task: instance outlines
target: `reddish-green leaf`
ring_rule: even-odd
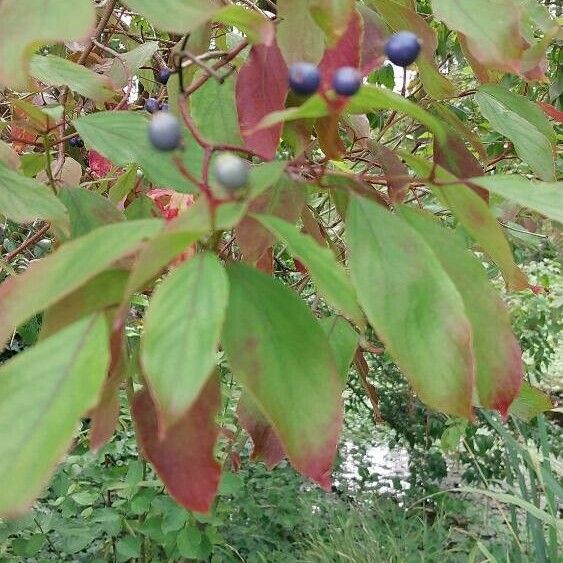
[[[160,220],[143,220],[118,223],[97,229],[86,235],[64,245],[53,254],[35,263],[24,273],[19,276],[11,278],[0,286],[0,342],[4,342],[16,327],[37,313],[46,309],[75,290],[106,269],[117,260],[134,251],[144,239],[154,236],[163,227]]]
[[[330,474],[342,421],[341,382],[332,351],[326,337],[305,303],[282,283],[243,264],[230,264],[227,270],[230,282],[230,298],[224,327],[223,344],[229,362],[235,376],[239,380],[263,415],[273,427],[293,465],[301,472],[326,488],[330,487]]]
[[[253,213],[263,213],[278,216],[292,223],[296,223],[304,204],[304,190],[285,175],[275,186],[254,199],[250,205],[249,211]],[[273,244],[275,237],[254,218],[248,214],[235,229],[236,237],[245,260],[253,263],[257,262]]]
[[[156,407],[148,390],[144,389],[136,394],[133,404],[133,414],[138,440],[144,456],[150,461],[172,497],[186,509],[198,512],[209,512],[217,491],[221,472],[221,468],[214,455],[214,448],[219,432],[215,421],[215,417],[220,406],[220,391],[218,378],[214,375],[208,381],[196,401],[186,413],[163,436],[158,425],[158,416]]]
[[[471,327],[464,310],[463,302],[454,285],[425,241],[407,224],[378,205],[360,198],[352,198],[348,209],[347,236],[350,252],[351,277],[358,294],[358,299],[375,331],[423,401],[432,407],[454,415],[470,417],[472,391],[474,383],[474,360],[471,348]]]
[[[242,394],[237,407],[237,417],[242,427],[250,436],[253,442],[252,459],[263,461],[266,466],[271,469],[284,459],[285,455],[283,447],[272,426],[256,406],[248,393]]]
[[[201,253],[174,269],[156,290],[146,314],[141,356],[146,378],[157,407],[159,420],[163,427],[168,428],[181,418],[196,399],[216,364],[217,349],[228,298],[228,282],[223,267],[213,254]]]
[[[288,91],[288,69],[278,46],[275,40],[270,46],[262,45],[256,45],[252,48],[248,59],[239,72],[236,84],[236,98],[240,127],[246,147],[254,151],[268,161],[275,157],[281,134],[281,125],[277,124],[266,129],[256,130],[256,126],[261,122],[264,117],[272,112],[283,109]]]
[[[324,31],[328,39],[329,44],[334,44],[346,31],[350,17],[351,19],[356,4],[354,0],[309,0],[309,9],[318,26]]]
[[[326,247],[322,247],[310,236],[301,233],[291,224],[276,217],[267,215],[255,215],[257,219],[283,243],[287,246],[290,253],[304,263],[318,289],[328,302],[360,326],[364,324],[363,316],[357,302],[355,292],[344,268],[336,259],[332,251]]]
[[[368,148],[375,161],[382,169],[387,180],[387,188],[390,201],[394,203],[399,203],[403,201],[406,195],[410,181],[408,169],[395,152],[390,149],[385,145],[374,140],[368,140]]]
[[[108,365],[109,356],[107,338],[108,334],[105,320],[100,316],[85,318],[0,366],[0,475],[3,485],[0,489],[0,515],[5,516],[14,516],[24,511],[40,492],[69,445],[79,420],[96,402]]]
[[[502,415],[506,416],[508,408],[517,395],[523,378],[522,354],[518,343],[512,331],[509,315],[500,297],[489,281],[485,271],[479,262],[452,233],[444,229],[430,218],[411,208],[403,207],[400,214],[418,233],[431,248],[441,265],[455,285],[463,300],[467,316],[472,326],[472,348],[475,356],[476,386],[480,404],[485,408],[498,410]]]

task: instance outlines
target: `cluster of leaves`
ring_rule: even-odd
[[[250,2],[228,4],[205,0],[108,0],[96,11],[91,0],[45,0],[40,11],[33,0],[6,0],[0,4],[0,84],[5,88],[6,124],[0,149],[0,214],[12,223],[42,225],[3,257],[8,275],[0,286],[0,342],[5,343],[41,314],[38,343],[0,366],[0,514],[12,516],[25,510],[41,492],[86,413],[91,418],[90,445],[95,452],[111,439],[118,420],[120,387],[126,387],[140,448],[174,499],[185,508],[204,513],[212,507],[224,466],[233,466],[237,433],[216,422],[222,399],[218,364],[225,365],[243,389],[237,408],[238,423],[254,440],[254,456],[273,468],[286,456],[296,470],[328,490],[343,417],[342,396],[350,363],[365,371],[366,355],[383,348],[427,407],[472,420],[475,407],[528,416],[551,407],[542,392],[522,382],[522,356],[505,305],[488,278],[483,262],[500,270],[509,291],[529,290],[529,281],[514,259],[496,203],[508,199],[518,208],[512,221],[529,227],[538,214],[563,222],[556,147],[562,117],[558,70],[560,25],[536,0],[434,0],[419,7],[412,0],[279,1],[266,10]],[[408,85],[406,68],[401,95],[378,85],[388,80],[382,70],[387,35],[408,29],[422,40],[415,81]],[[289,91],[288,67],[299,60],[316,65],[321,79],[318,91],[305,99]],[[343,96],[332,90],[333,76],[345,66],[367,79],[355,96]],[[48,231],[54,251],[17,274],[11,263],[39,243]],[[150,295],[138,346],[131,347],[129,323],[132,303]],[[235,182],[214,166],[228,152],[248,161]],[[155,143],[153,127],[169,111],[174,143]],[[441,69],[450,65],[465,74],[469,88],[461,92]],[[519,174],[502,174],[504,165],[515,158]],[[279,272],[281,247],[293,275]],[[474,104],[477,121],[463,115],[466,104]],[[301,292],[312,283],[316,294],[311,303]],[[233,445],[221,454],[215,448],[223,437]],[[322,297],[330,315],[319,312]],[[151,122],[142,108],[156,113]]]

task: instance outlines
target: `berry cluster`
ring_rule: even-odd
[[[305,62],[298,62],[290,66],[289,73],[289,84],[292,91],[299,95],[309,95],[315,93],[319,88],[321,81],[321,77],[319,69],[313,64]],[[362,83],[362,75],[358,70],[352,67],[342,67],[335,72],[332,78],[332,87],[337,94],[343,96],[351,96],[357,93]]]

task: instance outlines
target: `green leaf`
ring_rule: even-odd
[[[354,289],[343,266],[339,263],[331,250],[318,244],[310,235],[302,234],[291,224],[277,217],[269,215],[254,215],[257,220],[287,246],[290,253],[301,260],[307,268],[313,281],[317,286],[321,294],[335,307],[341,312],[349,317],[360,326],[364,326],[365,322],[361,311],[358,305]]]
[[[119,540],[116,545],[116,549],[119,554],[127,561],[138,558],[141,553],[142,539],[140,536],[135,536],[129,535]]]
[[[116,93],[111,88],[107,80],[103,76],[98,74],[83,66],[66,59],[52,55],[43,56],[39,55],[33,55],[30,64],[30,75],[47,85],[54,86],[59,86],[66,85],[79,94],[96,102],[101,103],[113,97]]]
[[[553,128],[539,107],[528,99],[513,93],[499,86],[493,85],[480,86],[475,98],[483,114],[494,129],[511,140],[519,157],[530,165],[535,174],[541,179],[547,181],[555,181],[554,162],[554,146],[556,137]]]
[[[4,164],[0,162],[0,214],[13,221],[21,223],[31,222],[37,219],[45,219],[67,230],[69,225],[69,216],[66,208],[49,190],[49,188],[33,179],[24,176],[10,169]]]
[[[417,120],[424,125],[441,140],[445,139],[446,130],[440,121],[418,105],[405,98],[386,89],[368,85],[364,85],[360,90],[349,102],[345,109],[346,112],[354,114],[362,114],[376,110],[387,109],[401,112]],[[325,101],[318,95],[314,95],[305,102],[301,106],[271,113],[260,122],[257,128],[266,128],[278,123],[302,119],[320,118],[329,115],[329,111]]]
[[[520,388],[523,376],[522,354],[517,340],[512,331],[510,318],[502,300],[489,281],[486,272],[478,260],[466,248],[462,241],[456,239],[452,231],[448,231],[433,220],[433,216],[424,214],[408,207],[401,207],[401,215],[408,223],[425,240],[456,287],[464,302],[466,314],[472,326],[472,347],[475,357],[476,387],[480,404],[485,408],[498,410],[506,417],[508,408],[517,395]]]
[[[235,5],[230,5],[223,8],[213,15],[213,20],[228,25],[236,27],[246,35],[250,43],[257,44],[262,43],[269,45],[273,42],[275,35],[275,30],[274,25],[270,19],[254,10]]]
[[[347,381],[350,364],[352,363],[359,341],[359,335],[344,318],[337,316],[320,318],[319,323],[327,336],[335,357],[339,372],[343,381],[344,385]]]
[[[154,41],[150,41],[140,45],[125,53],[121,53],[113,59],[112,65],[107,74],[107,75],[116,88],[122,88],[126,86],[132,76],[143,66],[147,64],[158,49],[158,42]]]
[[[95,230],[88,234],[66,244],[49,256],[36,262],[24,273],[5,282],[0,285],[0,342],[4,342],[16,327],[30,318],[35,314],[46,309],[75,290],[106,269],[114,262],[135,250],[144,239],[155,236],[162,227],[162,221],[154,219],[113,224]]]
[[[471,179],[470,183],[481,187],[487,190],[535,211],[563,224],[563,182],[547,183],[532,181],[516,175],[496,175]]]
[[[194,30],[212,17],[214,13],[222,7],[220,0],[160,0],[156,2],[153,0],[126,0],[125,2],[133,11],[138,12],[151,22],[154,26],[163,31],[178,33],[182,34]]]
[[[258,196],[270,187],[276,184],[282,177],[287,161],[271,161],[250,167],[248,186],[249,186],[248,195],[249,199],[253,199]]]
[[[189,409],[197,397],[216,364],[217,352],[228,299],[228,281],[224,269],[215,256],[209,253],[200,253],[181,266],[173,270],[155,292],[146,315],[141,357],[147,379],[165,425],[170,427]]]
[[[319,63],[322,58],[325,48],[323,35],[315,23],[309,10],[310,0],[279,0],[278,8],[279,23],[277,27],[276,39],[285,60],[288,65],[298,62],[305,61],[315,64]]]
[[[549,396],[538,388],[531,386],[528,382],[523,382],[518,395],[510,407],[509,413],[527,422],[529,422],[538,415],[553,408],[553,404]]]
[[[123,214],[106,198],[99,194],[83,188],[72,187],[60,189],[59,197],[68,210],[70,216],[71,230],[71,237],[76,238],[82,236],[95,229],[101,226],[124,220]]]
[[[0,427],[11,430],[3,433],[0,439],[0,478],[3,484],[0,490],[0,515],[13,516],[24,511],[41,491],[57,463],[69,445],[80,417],[95,405],[109,364],[108,331],[105,321],[101,315],[84,319],[20,354],[0,367]]]
[[[39,6],[36,0],[1,0],[0,5],[0,36],[2,40],[0,44],[0,85],[24,91],[27,86],[27,68],[29,59],[33,52],[33,46],[60,41],[81,40],[89,34],[95,25],[95,12],[92,0],[43,0]]]
[[[127,169],[117,180],[113,186],[109,189],[108,196],[109,200],[115,204],[120,202],[125,199],[134,188],[139,179],[137,175],[137,165],[130,165]]]
[[[509,244],[500,225],[483,199],[461,182],[457,183],[455,176],[438,166],[434,166],[435,183],[428,182],[433,192],[441,203],[450,209],[454,215],[463,225],[467,231],[476,241],[501,270],[504,278],[510,290],[517,291],[528,288],[528,284],[526,276],[515,263]],[[432,171],[432,164],[427,160],[417,157],[409,152],[401,151],[402,158],[421,176],[428,177]]]
[[[341,401],[342,382],[327,338],[304,302],[282,283],[244,264],[230,264],[227,269],[230,283],[230,295],[223,335],[223,346],[234,375],[249,393],[257,407],[274,428],[291,462],[300,472],[328,488],[330,484],[330,474],[342,420]]]
[[[216,143],[222,143],[243,146],[241,138],[235,99],[235,79],[232,75],[221,84],[216,80],[209,80],[190,96],[190,108],[194,119],[203,137],[209,141]]]
[[[118,166],[125,166],[131,163],[137,163],[144,171],[149,181],[161,186],[165,186],[181,192],[194,192],[198,189],[179,172],[173,161],[174,155],[156,150],[151,145],[148,136],[148,127],[149,121],[139,112],[99,112],[83,116],[73,122],[77,131],[88,146],[95,149]],[[184,150],[177,155],[188,169],[199,177],[203,155],[202,150],[186,128],[184,128]]]
[[[453,415],[471,418],[471,402],[474,373],[474,360],[471,348],[471,327],[465,313],[462,299],[432,251],[418,234],[403,221],[373,202],[354,197],[349,204],[346,234],[349,247],[351,275],[361,305],[375,331],[423,401],[431,407]]]
[[[202,541],[202,532],[195,526],[187,526],[177,534],[177,545],[180,556],[192,559],[199,558],[200,548]]]

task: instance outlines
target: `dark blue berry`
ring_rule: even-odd
[[[78,136],[73,137],[69,139],[69,144],[71,147],[80,148],[84,147],[84,143],[82,139]]]
[[[153,116],[148,129],[149,139],[152,145],[159,150],[164,151],[171,151],[179,147],[182,141],[182,128],[180,123],[175,116],[168,112],[158,112]]]
[[[168,67],[164,67],[158,71],[157,76],[156,78],[159,83],[163,84],[167,84],[168,81],[171,75],[171,71]]]
[[[362,83],[362,75],[358,70],[352,67],[340,67],[334,74],[332,80],[332,86],[336,93],[342,96],[351,96],[357,93]]]
[[[308,95],[316,92],[320,84],[321,79],[319,70],[315,65],[305,62],[299,62],[291,65],[289,69],[289,85],[292,91],[300,95]]]
[[[163,111],[169,111],[169,104],[167,103],[163,103],[162,105],[161,103],[160,110]]]
[[[145,110],[150,113],[154,113],[158,111],[160,107],[160,103],[159,102],[156,98],[150,97],[145,101]]]
[[[407,31],[400,31],[400,32],[393,34],[388,40],[385,47],[385,52],[390,61],[397,66],[406,67],[412,64],[417,58],[421,49],[421,43],[418,37],[414,33]]]

